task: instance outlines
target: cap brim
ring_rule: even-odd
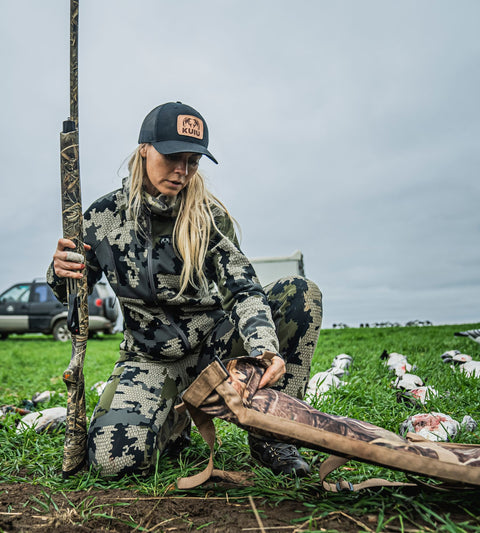
[[[185,152],[190,153],[196,153],[200,154],[205,155],[210,159],[216,164],[218,164],[218,162],[210,152],[204,147],[196,143],[192,143],[183,141],[160,141],[158,142],[152,142],[150,143],[159,153],[164,155],[176,153],[181,153]]]

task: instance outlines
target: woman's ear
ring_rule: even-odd
[[[142,144],[142,146],[140,148],[140,154],[142,158],[145,158],[147,153],[147,144]]]

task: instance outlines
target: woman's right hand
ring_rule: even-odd
[[[84,277],[82,272],[85,268],[85,260],[83,256],[73,251],[75,248],[75,244],[70,239],[60,238],[57,245],[57,248],[53,256],[53,266],[55,273],[58,277],[74,278],[78,279]],[[85,244],[85,250],[90,250],[92,246]]]

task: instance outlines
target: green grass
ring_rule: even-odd
[[[419,409],[397,403],[395,394],[390,385],[395,376],[380,363],[380,356],[384,349],[389,353],[397,352],[407,356],[409,362],[417,367],[412,371],[437,390],[440,395],[427,404],[426,411],[439,411],[461,420],[466,413],[480,422],[480,405],[478,398],[480,380],[468,378],[462,373],[452,371],[449,365],[443,363],[440,357],[445,351],[455,349],[471,355],[475,359],[480,360],[480,345],[468,339],[454,336],[454,332],[467,328],[473,329],[470,324],[460,326],[404,327],[365,329],[327,330],[322,332],[312,367],[312,373],[328,368],[334,356],[342,352],[353,356],[353,364],[351,375],[347,378],[348,386],[335,390],[322,402],[317,404],[318,409],[334,414],[339,414],[365,420],[393,431],[398,431],[399,423]]]
[[[400,422],[420,410],[403,403],[397,403],[395,391],[390,384],[394,376],[388,372],[379,358],[383,350],[399,352],[407,356],[410,363],[417,366],[415,372],[439,392],[439,396],[425,407],[426,411],[441,411],[460,421],[467,413],[480,423],[480,380],[468,378],[443,363],[440,357],[446,350],[457,349],[480,361],[480,344],[453,335],[455,331],[479,328],[479,323],[451,326],[408,327],[326,330],[321,333],[312,366],[312,374],[330,367],[333,358],[342,352],[353,356],[353,365],[345,387],[332,391],[316,405],[320,410],[364,420],[397,432]],[[274,475],[267,469],[255,467],[255,487],[228,489],[229,498],[245,498],[250,495],[274,502],[293,499],[304,503],[305,515],[299,517],[299,522],[310,520],[313,528],[316,519],[343,508],[358,517],[374,513],[379,519],[378,531],[394,523],[397,530],[410,530],[421,522],[423,530],[446,531],[480,531],[475,501],[479,494],[456,492],[445,494],[427,490],[413,494],[401,489],[383,489],[358,493],[327,494],[322,491],[316,472],[302,481]],[[148,478],[126,477],[116,482],[100,479],[94,472],[84,472],[66,481],[61,479],[63,431],[40,434],[30,431],[17,436],[13,426],[14,415],[9,415],[0,428],[0,482],[23,481],[40,485],[51,490],[64,492],[97,488],[130,488],[149,495],[164,495],[179,476],[186,476],[199,470],[198,463],[208,459],[208,448],[194,431],[192,445],[181,457],[178,463],[163,457],[159,459],[155,473]],[[65,390],[61,377],[70,357],[70,345],[53,342],[51,337],[12,337],[0,343],[0,405],[11,404],[19,406],[37,391],[53,390],[58,393],[44,406],[66,405]],[[117,357],[121,336],[110,336],[89,340],[85,365],[88,416],[92,411],[98,397],[90,388],[95,382],[107,379]],[[245,431],[217,420],[217,430],[223,444],[216,453],[216,467],[231,470],[251,470]],[[403,473],[352,461],[333,476],[357,482],[373,476],[402,481],[407,480]],[[480,443],[480,431],[472,433],[461,431],[456,441]],[[325,456],[305,449],[305,454],[315,468]],[[455,524],[455,512],[469,517],[460,524]],[[187,492],[192,495],[205,495],[205,488],[201,487]],[[214,494],[225,495],[226,488],[208,487]]]

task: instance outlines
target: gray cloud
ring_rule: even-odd
[[[289,254],[297,249],[303,250],[307,275],[317,282],[325,294],[325,323],[428,319],[438,323],[478,321],[479,282],[479,139],[480,47],[477,25],[480,7],[476,1],[465,0],[458,4],[437,0],[394,2],[376,0],[335,2],[266,0],[260,2],[180,0],[174,3],[116,0],[82,0],[80,16],[80,129],[82,191],[84,206],[120,184],[118,169],[136,144],[139,125],[147,111],[165,100],[182,100],[198,108],[208,118],[212,150],[221,163],[218,168],[206,161],[202,167],[214,192],[225,202],[242,227],[244,251],[252,257]],[[0,243],[2,247],[1,290],[15,282],[43,275],[61,231],[58,142],[62,121],[68,117],[68,2],[23,0],[3,3],[0,27],[2,120],[0,125],[2,172]]]

